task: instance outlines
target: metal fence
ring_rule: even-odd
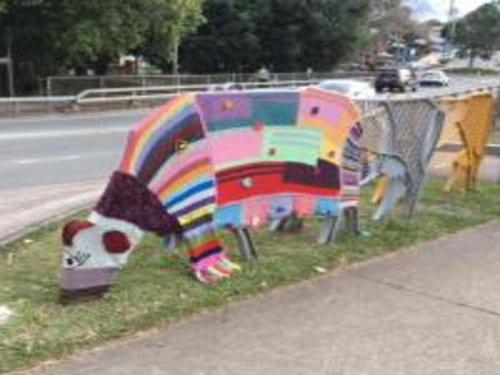
[[[232,83],[231,86],[210,84],[153,86],[140,86],[109,88],[86,89],[76,95],[68,96],[60,96],[8,98],[0,98],[0,117],[16,116],[24,114],[63,111],[81,110],[85,109],[96,110],[124,108],[159,105],[167,99],[179,93],[186,92],[197,92],[223,90],[246,90],[280,88],[295,88],[315,84],[319,80],[295,80],[291,81],[281,80],[283,81],[249,82]]]
[[[363,114],[363,126],[364,132],[359,143],[364,151],[364,183],[377,179],[377,183],[373,199],[378,206],[373,218],[377,220],[385,216],[393,210],[398,202],[403,201],[405,210],[404,216],[411,217],[415,209],[431,158],[433,154],[442,129],[444,118],[443,112],[429,99],[394,99],[362,101],[358,102]]]
[[[224,74],[196,75],[185,74],[175,75],[116,75],[94,76],[59,76],[49,77],[41,80],[40,84],[41,90],[40,95],[48,96],[67,95],[75,95],[85,90],[92,89],[120,88],[139,87],[170,86],[201,85],[222,84],[230,82],[236,83],[249,82],[259,82],[258,75],[254,73],[228,73]],[[319,80],[333,78],[346,78],[350,77],[363,78],[368,78],[373,75],[368,72],[320,72],[316,73],[297,72],[271,73],[268,81],[292,81]]]

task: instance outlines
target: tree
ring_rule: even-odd
[[[167,64],[175,59],[175,46],[179,44],[187,34],[193,31],[202,20],[200,0],[18,0],[0,0],[0,32],[11,46],[18,78],[19,92],[31,92],[38,88],[38,77],[62,73],[73,67],[79,73],[85,73],[87,69],[92,69],[98,74],[105,74],[111,64],[121,55],[133,52],[143,53],[145,57],[160,64]],[[0,43],[0,56],[6,52],[3,39]]]
[[[207,21],[200,27],[196,33],[187,38],[181,49],[181,64],[188,71],[202,73],[224,71],[245,71],[254,69],[258,64],[260,49],[260,41],[256,31],[256,23],[258,7],[264,16],[268,14],[269,3],[264,0],[260,1],[228,0],[204,0],[203,13]]]
[[[135,52],[141,55],[150,62],[158,66],[164,71],[172,68],[174,75],[178,70],[178,50],[185,37],[194,32],[197,28],[205,19],[202,13],[202,0],[150,0],[146,12],[149,16],[149,25],[146,32],[143,43],[139,45]]]
[[[275,71],[282,70],[304,70],[309,67],[316,69],[328,69],[351,54],[366,31],[366,18],[368,11],[369,0],[205,0],[204,11],[207,22],[199,28],[198,32],[187,39],[181,51],[182,65],[192,72],[242,71],[254,71],[265,66]]]
[[[477,56],[490,53],[500,47],[500,6],[498,2],[494,2],[485,4],[467,15],[457,22],[454,41],[462,48],[469,51],[469,63],[470,67],[474,67],[474,62]],[[449,25],[444,32],[445,37],[449,35]]]
[[[402,41],[409,35],[418,35],[418,24],[412,17],[412,9],[408,6],[404,4],[402,0],[371,0],[371,5],[369,21],[371,27],[374,31],[376,38],[386,44],[396,40],[397,41]]]
[[[147,2],[140,1],[102,0],[64,0],[63,2],[55,1],[61,7],[60,12],[66,16],[65,21],[59,23],[58,27],[63,27],[56,41],[59,54],[64,56],[66,65],[81,68],[92,67],[97,74],[105,74],[111,62],[115,60],[120,54],[126,53],[139,45],[148,26],[148,21],[145,14]]]

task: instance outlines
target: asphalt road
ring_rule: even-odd
[[[127,133],[131,126],[145,116],[148,110],[80,115],[71,115],[51,116],[23,119],[4,119],[0,121],[0,190],[40,186],[59,183],[93,180],[106,177],[116,166],[120,159]]]
[[[93,114],[40,116],[23,119],[0,119],[0,190],[42,186],[52,184],[94,180],[107,177],[115,168],[119,162],[128,130],[151,110],[139,110]],[[419,96],[437,95],[452,90],[464,90],[486,85],[494,80],[492,78],[454,78],[450,88],[422,88],[418,93],[404,95]]]

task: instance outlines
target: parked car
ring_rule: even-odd
[[[428,71],[422,74],[422,75],[419,80],[419,84],[422,86],[441,86],[439,87],[448,86],[449,84],[449,77],[442,71],[436,70],[434,71]]]
[[[240,90],[242,89],[242,85],[238,83],[232,82],[225,82],[227,83],[216,84],[210,85],[207,89],[207,91],[225,91]]]
[[[369,82],[365,81],[349,79],[334,79],[330,80],[326,80],[321,82],[316,86],[324,90],[331,91],[335,91],[346,95],[352,98],[364,98],[371,97],[375,96],[375,92],[373,88]]]
[[[397,91],[402,92],[406,92],[407,90],[416,91],[417,87],[417,82],[414,75],[412,71],[408,69],[386,69],[380,71],[377,76],[375,82],[375,88],[377,93],[381,93],[387,90],[391,92]]]

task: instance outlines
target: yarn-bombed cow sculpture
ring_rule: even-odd
[[[193,94],[182,95],[172,99],[131,131],[119,169],[113,173],[108,185],[88,220],[68,222],[63,231],[64,252],[62,265],[61,292],[63,298],[97,296],[106,291],[116,273],[125,263],[144,232],[152,232],[163,238],[176,237],[188,242],[191,265],[197,279],[207,284],[232,275],[239,268],[224,255],[224,247],[217,234],[218,229],[229,229],[240,234],[246,234],[246,228],[254,228],[291,215],[302,217],[317,215],[331,218],[339,215],[345,207],[357,208],[359,199],[359,148],[356,143],[362,132],[356,107],[345,97],[309,87],[299,91],[266,91]],[[248,236],[240,235],[240,245],[251,240]]]

